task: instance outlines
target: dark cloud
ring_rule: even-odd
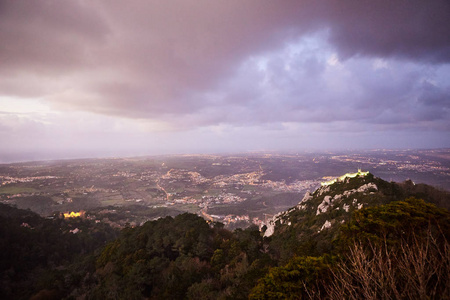
[[[26,1],[2,0],[0,7],[0,38],[2,42],[0,46],[0,57],[3,71],[15,74],[23,72],[30,73],[45,74],[49,72],[54,75],[84,66],[90,61],[90,50],[104,42],[108,29],[99,16],[98,12],[87,6],[87,2],[81,1],[64,1],[38,0],[31,2]]]
[[[450,106],[450,86],[444,87],[446,88],[441,88],[429,82],[424,82],[423,87],[422,94],[419,99],[419,102],[425,104],[423,105],[430,106],[449,110]]]
[[[355,55],[363,55],[383,57],[395,57],[437,63],[450,61],[450,6],[450,2],[445,0],[437,1],[390,1],[386,0],[378,1],[331,1],[329,18],[331,34],[330,41],[337,46],[342,56],[347,57]]]
[[[51,107],[53,111],[66,113],[83,112],[107,121],[103,124],[93,123],[104,132],[113,124],[114,131],[125,125],[142,132],[205,130],[219,131],[225,128],[251,128],[246,138],[253,137],[255,130],[297,133],[302,130],[318,132],[403,130],[408,127],[446,131],[449,127],[450,2],[444,0],[428,1],[294,0],[278,1],[240,0],[218,1],[200,0],[148,1],[142,0],[118,1],[0,0],[0,97],[11,99],[33,99]],[[63,122],[64,117],[48,120],[44,117],[36,122],[47,129]],[[28,122],[15,120],[17,130],[33,132],[30,121],[37,116],[30,116]],[[71,131],[77,123],[74,116],[71,123],[61,126]],[[137,125],[131,125],[130,120],[137,120]],[[129,143],[140,144],[138,138]],[[54,134],[61,138],[65,135],[58,132]],[[0,122],[12,122],[4,117]],[[85,139],[86,144],[96,140]]]
[[[418,99],[417,104],[419,110],[417,119],[421,121],[429,121],[434,122],[439,120],[443,120],[447,122],[447,130],[450,129],[450,86],[443,87],[439,87],[429,82],[423,82],[421,93]]]
[[[74,87],[90,95],[89,100],[98,99],[91,107],[105,113],[127,113],[123,106],[127,107],[130,113],[139,116],[147,109],[149,116],[174,110],[196,109],[207,104],[190,99],[190,104],[184,104],[182,99],[191,94],[212,89],[234,73],[236,66],[250,56],[274,50],[306,33],[329,28],[329,39],[343,57],[358,55],[402,57],[427,61],[448,61],[450,41],[449,5],[447,1],[343,1],[286,1],[280,2],[242,1],[213,2],[209,1],[127,1],[126,5],[119,1],[75,1],[37,0],[32,2],[17,0],[2,0],[0,15],[0,56],[4,77],[15,77],[19,82],[25,73],[69,81],[59,88]],[[305,72],[316,72],[314,60],[303,62]],[[22,94],[20,87],[10,86],[2,92]],[[86,110],[81,101],[72,104]],[[109,101],[109,109],[100,109],[106,105],[102,101]]]

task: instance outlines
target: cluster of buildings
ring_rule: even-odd
[[[261,183],[261,182],[260,178],[265,174],[261,171],[256,172],[244,173],[239,174],[235,174],[230,176],[222,175],[216,176],[213,180],[215,186],[222,187],[233,185],[257,185]]]
[[[284,182],[286,181],[276,181],[266,180],[261,186],[272,189],[272,190],[282,192],[301,192],[308,189],[313,189],[318,186],[318,182],[314,180],[308,180],[298,181],[300,180],[295,181],[290,184],[289,185]]]
[[[54,179],[59,177],[53,176],[37,176],[25,177],[21,177],[1,176],[0,174],[0,182],[2,186],[5,185],[17,183],[22,183],[31,182],[37,180]]]
[[[399,170],[409,170],[421,172],[437,171],[438,172],[449,172],[450,168],[436,161],[431,161],[422,158],[416,155],[412,155],[408,154],[401,155],[397,155],[398,159],[376,158],[377,157],[358,155],[340,155],[332,156],[331,159],[338,161],[356,163],[360,164],[371,165],[375,168],[378,166],[392,166]]]
[[[257,225],[259,228],[265,223],[257,217],[251,218],[248,214],[238,215],[233,214],[229,214],[227,215],[207,215],[207,219],[210,219],[218,221],[224,224],[225,225],[229,225],[241,222],[251,223]]]

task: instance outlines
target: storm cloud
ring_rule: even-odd
[[[155,1],[53,0],[0,0],[0,137],[4,141],[3,152],[24,149],[32,153],[35,149],[69,151],[79,149],[101,154],[106,149],[125,149],[131,153],[164,152],[272,149],[274,144],[280,145],[280,149],[343,147],[363,144],[368,147],[449,147],[450,120],[450,1],[320,1],[296,0],[276,1],[238,0],[218,1],[196,0]],[[416,141],[419,136],[424,138],[422,144]],[[164,141],[163,147],[154,141]]]

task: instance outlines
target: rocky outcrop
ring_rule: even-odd
[[[327,184],[320,187],[313,193],[308,191],[297,205],[289,210],[278,213],[269,220],[266,225],[266,230],[263,236],[268,237],[272,235],[278,225],[292,225],[291,216],[300,213],[319,217],[322,221],[321,225],[314,225],[320,228],[317,233],[330,228],[336,223],[341,223],[345,221],[345,216],[336,221],[331,218],[327,218],[326,221],[323,221],[322,215],[327,216],[334,211],[340,211],[332,214],[341,216],[345,215],[349,215],[351,211],[360,209],[364,207],[365,203],[357,200],[371,194],[378,192],[378,188],[375,182],[370,181],[374,176],[368,177],[369,172],[363,172],[359,177],[354,174],[342,176],[332,184]],[[353,186],[360,182],[359,187],[345,190],[346,185]]]

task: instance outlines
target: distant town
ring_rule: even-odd
[[[354,153],[301,153],[295,154],[265,153],[252,153],[233,155],[189,155],[52,161],[9,164],[0,165],[0,201],[17,207],[30,209],[46,217],[83,217],[110,224],[115,227],[133,226],[168,215],[172,216],[185,212],[197,213],[212,222],[220,222],[229,228],[245,227],[253,224],[260,226],[269,217],[298,203],[307,191],[313,191],[323,183],[329,182],[346,173],[369,172],[386,180],[397,181],[411,180],[415,182],[428,184],[446,190],[450,190],[450,149],[410,151],[377,150]]]

